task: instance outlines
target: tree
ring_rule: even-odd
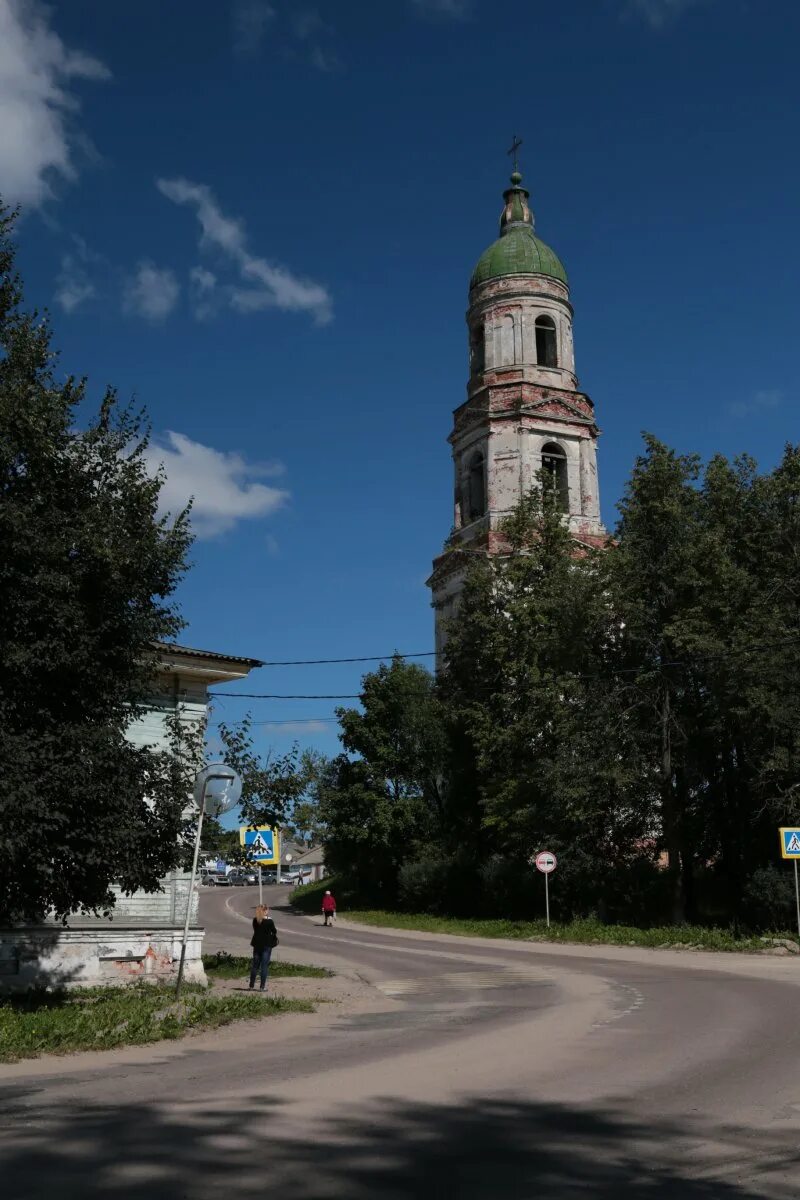
[[[0,574],[0,755],[5,783],[0,802],[0,919],[6,921],[111,907],[115,880],[125,891],[158,889],[160,879],[176,860],[186,794],[186,765],[169,754],[155,755],[126,741],[126,731],[145,699],[157,670],[157,642],[174,638],[182,625],[172,597],[184,570],[190,538],[186,512],[169,522],[157,515],[162,478],[149,475],[145,457],[148,432],[143,416],[121,406],[110,389],[83,430],[75,427],[87,399],[84,381],[59,375],[47,317],[23,309],[22,285],[14,270],[13,215],[0,207]]]
[[[292,836],[306,843],[311,849],[325,841],[326,826],[320,810],[319,791],[319,783],[327,767],[328,761],[326,756],[314,749],[306,749],[300,755],[300,769],[305,785],[303,793],[295,800],[292,806],[289,826]]]
[[[615,663],[620,692],[627,693],[638,748],[659,788],[659,832],[668,853],[672,892],[672,919],[682,921],[693,908],[698,781],[693,774],[689,744],[692,702],[697,693],[682,633],[684,619],[695,610],[699,596],[701,563],[699,553],[699,495],[696,487],[700,466],[697,455],[680,456],[650,435],[645,435],[645,452],[637,460],[621,503],[616,549],[611,558],[611,602],[622,623]]]
[[[473,851],[487,857],[496,853],[521,865],[538,849],[569,850],[560,879],[568,883],[576,905],[590,897],[599,904],[609,889],[613,870],[638,855],[648,827],[640,760],[607,668],[619,630],[608,600],[607,555],[578,547],[564,522],[557,498],[543,480],[523,499],[501,529],[506,543],[503,555],[475,557],[468,571],[459,609],[449,626],[440,688],[468,768],[452,786],[456,793],[465,775],[473,777],[467,800],[478,803],[482,844]]]
[[[225,761],[238,772],[242,779],[241,817],[244,825],[252,829],[262,825],[278,828],[288,824],[293,808],[308,786],[309,762],[302,758],[297,744],[285,755],[275,755],[270,750],[264,758],[253,749],[252,720],[248,714],[237,726],[221,724],[218,733],[225,749]]]
[[[335,869],[349,872],[364,893],[393,901],[400,865],[441,838],[446,809],[446,793],[442,771],[445,749],[444,712],[436,694],[434,677],[423,668],[397,657],[362,678],[361,710],[339,708],[341,739],[347,753],[335,758],[324,770],[318,786],[320,814],[325,824],[328,863]]]

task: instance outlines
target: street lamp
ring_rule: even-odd
[[[242,780],[234,769],[223,763],[212,763],[198,772],[195,780],[193,796],[198,810],[198,819],[190,881],[188,891],[184,926],[175,997],[177,1001],[180,997],[197,867],[200,848],[203,821],[206,810],[211,816],[218,817],[234,808],[241,798]]]

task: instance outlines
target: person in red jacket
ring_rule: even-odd
[[[332,924],[335,919],[336,909],[336,902],[330,890],[327,890],[323,897],[322,906],[322,910],[325,926]]]

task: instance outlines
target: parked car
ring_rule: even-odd
[[[265,870],[262,870],[262,882],[266,885],[274,885],[277,881],[277,872],[273,869],[269,869]]]
[[[289,869],[281,871],[281,883],[290,884],[296,886],[302,880],[302,873],[295,869]]]
[[[245,886],[257,882],[257,877],[250,872],[243,870],[232,870],[228,875],[229,886]]]
[[[209,886],[229,886],[229,881],[228,876],[223,872],[205,870],[200,872],[200,883]]]

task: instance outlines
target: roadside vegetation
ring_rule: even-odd
[[[203,966],[211,982],[217,979],[236,979],[249,975],[251,961],[249,957],[232,956],[223,951],[212,955],[203,955]],[[269,970],[270,979],[289,978],[331,978],[333,973],[323,968],[281,961],[272,961]]]
[[[370,926],[489,938],[499,938],[560,943],[596,944],[717,951],[762,952],[784,941],[789,945],[797,946],[797,935],[779,934],[767,937],[753,935],[737,937],[729,930],[686,925],[653,927],[646,929],[625,925],[607,925],[595,919],[578,919],[564,923],[553,922],[548,930],[545,920],[537,921],[486,919],[464,919],[375,910],[356,910],[346,912],[346,919]]]
[[[343,919],[373,927],[439,933],[462,936],[595,945],[612,945],[717,951],[761,953],[772,951],[791,953],[800,952],[797,934],[784,932],[737,934],[733,929],[684,924],[643,927],[626,924],[604,922],[595,917],[577,918],[567,921],[552,921],[549,930],[544,919],[523,919],[480,917],[455,917],[422,912],[413,912],[362,907],[363,903],[344,878],[331,878],[297,889],[290,895],[291,903],[303,912],[312,913],[319,911],[324,890],[329,887],[335,892]]]
[[[792,869],[779,856],[778,827],[800,822],[800,446],[787,445],[779,463],[763,473],[752,459],[680,454],[647,434],[619,505],[620,520],[606,547],[579,546],[563,519],[561,497],[544,473],[498,531],[503,554],[464,554],[453,539],[446,553],[466,578],[457,615],[449,624],[436,675],[399,655],[363,676],[358,707],[337,710],[343,752],[319,769],[314,787],[329,868],[336,876],[341,909],[430,914],[434,918],[529,920],[544,914],[544,883],[530,862],[544,848],[559,858],[551,884],[554,917],[565,923],[593,918],[623,939],[680,940],[667,926],[729,931],[735,941],[795,925]]]
[[[315,1006],[308,1000],[291,1000],[258,995],[216,995],[197,985],[188,985],[179,1003],[175,1001],[173,987],[143,984],[137,987],[76,989],[62,992],[31,991],[23,995],[0,997],[0,1062],[10,1062],[46,1054],[63,1054],[84,1050],[104,1050],[179,1038],[193,1031],[212,1029],[243,1019],[259,1019],[288,1012],[312,1012]]]

